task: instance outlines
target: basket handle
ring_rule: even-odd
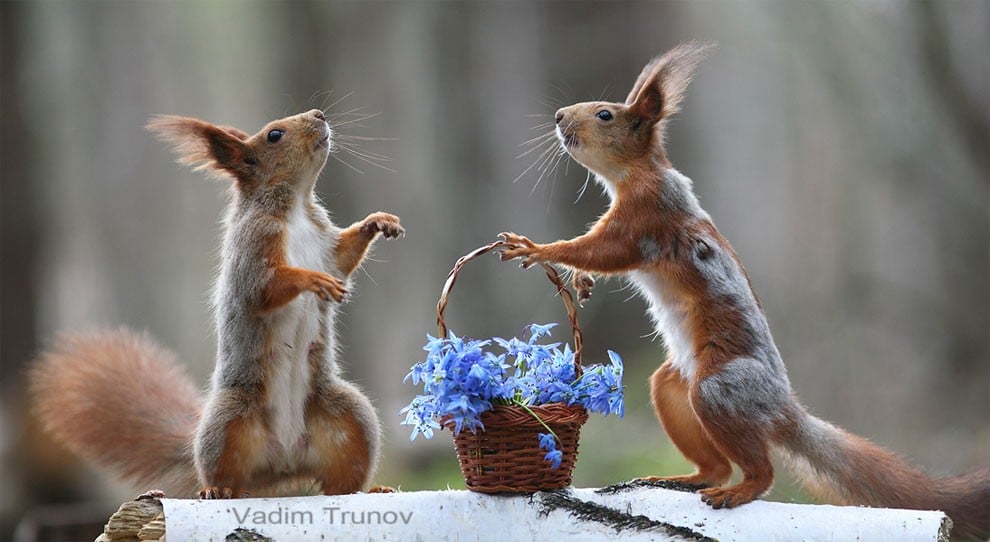
[[[556,287],[557,293],[563,302],[572,331],[574,344],[574,360],[577,377],[582,374],[582,366],[583,334],[578,321],[576,306],[571,292],[565,287],[557,270],[549,264],[542,262],[536,262],[542,266],[550,282]],[[438,332],[439,338],[447,338],[448,330],[443,314],[448,302],[448,296],[462,267],[470,261],[480,256],[491,252],[503,246],[509,246],[505,241],[497,241],[474,250],[458,259],[448,275],[436,307]]]

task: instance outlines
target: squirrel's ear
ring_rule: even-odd
[[[626,100],[626,104],[651,124],[675,114],[678,110],[685,91],[693,76],[697,64],[707,56],[715,46],[715,43],[691,41],[680,45],[661,56],[655,58],[645,66],[635,83]]]
[[[246,181],[251,178],[250,172],[256,164],[253,151],[244,141],[249,136],[239,130],[219,127],[198,119],[168,115],[160,115],[152,118],[145,127],[164,141],[171,144],[179,162],[194,166],[197,170],[202,169],[231,175],[240,180]]]
[[[227,126],[221,126],[222,129],[233,135],[239,139],[243,141],[250,139],[251,135],[235,127]]]

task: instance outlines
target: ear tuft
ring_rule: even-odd
[[[643,115],[655,123],[672,115],[679,111],[679,105],[699,63],[711,53],[717,45],[713,42],[705,42],[691,41],[677,46],[664,54],[655,58],[644,67],[626,100],[626,105],[632,105],[641,110]]]
[[[170,144],[180,163],[193,166],[198,170],[206,170],[215,173],[228,174],[240,179],[246,179],[247,168],[252,160],[250,148],[243,141],[243,132],[233,130],[229,128],[222,128],[198,119],[172,115],[158,115],[151,118],[145,128],[161,139]]]

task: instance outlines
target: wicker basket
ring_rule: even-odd
[[[526,493],[563,488],[571,485],[572,475],[578,452],[579,431],[589,416],[584,408],[559,402],[530,407],[530,412],[521,407],[497,405],[480,416],[485,429],[476,433],[466,430],[454,436],[455,449],[468,490],[485,493]],[[558,273],[552,266],[541,263],[549,279],[556,289],[565,306],[573,334],[576,376],[581,376],[582,333],[577,320],[577,314],[572,295],[563,284]],[[461,268],[468,262],[506,244],[500,241],[475,250],[459,259],[449,274],[437,305],[438,335],[447,338],[447,327],[443,315],[449,294]],[[564,457],[556,470],[544,458],[545,452],[539,448],[538,434],[546,430],[533,414],[553,430],[559,440],[557,448]],[[453,431],[453,423],[445,420],[442,424]]]

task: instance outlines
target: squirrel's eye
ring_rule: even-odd
[[[270,131],[267,136],[268,143],[275,143],[280,140],[283,135],[284,135],[284,131],[276,129]]]
[[[609,121],[613,119],[613,114],[609,111],[604,109],[596,112],[596,117],[604,121]]]

